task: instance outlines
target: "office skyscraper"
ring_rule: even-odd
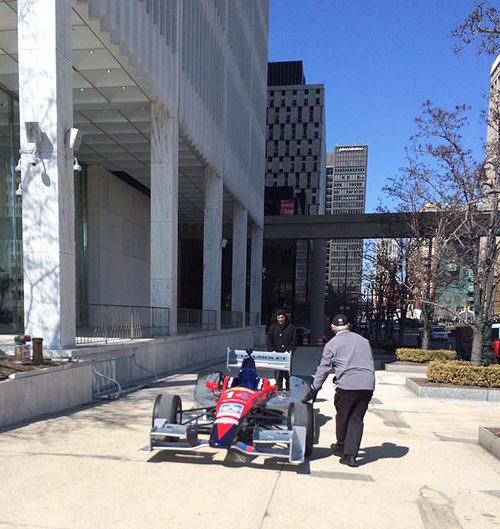
[[[265,215],[304,215],[325,214],[326,152],[325,146],[324,93],[323,85],[305,84],[302,61],[268,63],[267,142],[266,146]],[[294,314],[296,321],[307,322],[309,318],[308,309],[309,296],[308,287],[310,271],[310,243],[306,241],[297,241],[292,248],[280,243],[267,245],[267,255],[265,250],[264,258],[277,263],[276,251],[284,252],[289,256],[286,263],[280,258],[282,266],[290,267],[289,261],[293,260],[293,269],[289,271],[287,285],[283,285],[279,294],[273,298],[269,292],[264,291],[264,316],[266,311],[266,294],[268,310],[273,311],[275,305],[283,302]]]
[[[326,209],[326,214],[355,214],[364,213],[365,205],[368,145],[347,145],[336,147],[334,152],[329,153],[327,158]],[[332,311],[339,311],[348,312],[354,309],[361,291],[362,277],[363,241],[356,239],[337,239],[328,241],[327,248],[326,279],[326,287],[329,298],[328,308]]]

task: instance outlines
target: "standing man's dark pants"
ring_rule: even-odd
[[[345,456],[357,456],[363,433],[363,419],[373,394],[373,390],[344,390],[337,387],[335,395],[334,402],[336,410],[336,434],[338,447],[343,447]]]
[[[276,370],[274,374],[276,382],[277,385],[279,389],[283,389],[283,382],[285,382],[285,389],[288,390],[290,389],[290,383],[289,379],[290,375],[287,371],[277,370]]]
[[[283,389],[283,386],[286,390],[290,390],[290,377],[292,370],[292,362],[294,354],[294,351],[290,351],[290,372],[287,371],[277,370],[274,371],[274,375],[277,385],[279,389]]]

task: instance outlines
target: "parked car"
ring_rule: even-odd
[[[500,362],[500,323],[496,323],[492,325],[491,330],[491,348],[494,355],[498,362]]]
[[[448,333],[444,327],[438,326],[433,325],[431,328],[431,332],[430,339],[433,341],[448,341]],[[418,340],[422,341],[421,340],[423,335],[424,330],[423,326],[418,329]]]
[[[431,340],[436,341],[448,341],[448,334],[444,327],[438,326],[432,326],[431,329]]]

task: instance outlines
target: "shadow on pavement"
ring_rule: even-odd
[[[334,457],[330,448],[318,447],[314,447],[311,455],[308,459],[309,461],[313,461],[323,459],[329,457]]]
[[[163,463],[168,462],[177,463],[200,464],[204,465],[213,464],[221,464],[221,461],[214,460],[214,453],[201,452],[179,453],[178,452],[158,451],[146,461],[149,463]]]
[[[194,379],[190,380],[168,380],[170,381],[165,380],[161,380],[156,384],[150,386],[150,387],[157,388],[173,387],[180,386],[195,386],[196,381],[197,380]]]
[[[315,412],[315,426],[318,428],[322,426],[332,419],[332,417],[330,416],[325,415],[319,412]]]
[[[374,462],[380,459],[393,458],[400,458],[405,456],[409,453],[409,448],[405,446],[400,446],[390,442],[386,442],[379,446],[366,447],[361,449],[360,450],[358,462],[359,466]]]
[[[321,427],[329,421],[333,419],[331,418],[333,417],[325,415],[316,410],[315,409],[314,426],[314,439],[313,443],[316,444],[319,442]]]
[[[277,470],[281,472],[294,472],[300,474],[309,474],[310,470],[307,461],[301,465],[295,465],[276,458],[261,458],[258,456],[250,457],[233,450],[228,450],[223,460],[213,458],[217,453],[197,452],[183,453],[163,451],[158,452],[148,459],[147,463],[174,463],[204,465],[212,465],[223,466],[229,468],[237,468],[246,467],[254,469],[267,470]]]

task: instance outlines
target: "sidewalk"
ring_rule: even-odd
[[[114,401],[92,406],[67,415],[42,421],[0,434],[0,458],[2,473],[0,527],[59,529],[101,528],[140,529],[151,527],[222,529],[330,528],[341,529],[494,529],[500,525],[500,461],[477,444],[478,427],[499,424],[500,403],[426,399],[418,398],[405,387],[405,374],[377,371],[377,388],[365,422],[365,430],[359,468],[344,467],[330,453],[329,446],[334,440],[333,384],[327,381],[315,406],[321,426],[320,436],[309,463],[302,468],[257,458],[245,465],[229,465],[224,452],[211,451],[179,456],[168,453],[145,454],[138,451],[147,444],[154,396],[161,392],[179,393],[186,407],[191,397],[196,374],[182,373],[167,378],[155,387],[141,390]],[[305,374],[314,372],[320,348],[304,348],[297,350],[296,368]]]

